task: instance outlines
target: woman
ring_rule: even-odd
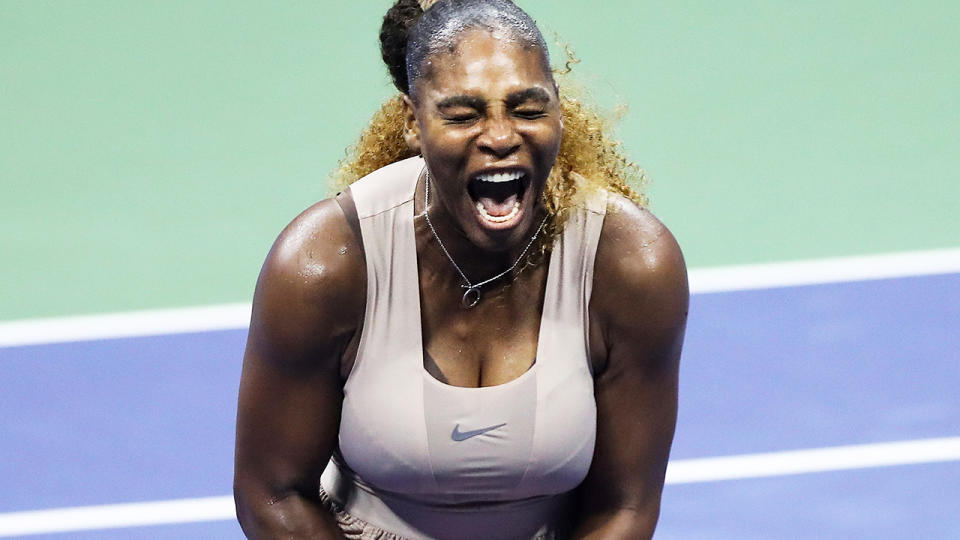
[[[239,521],[250,538],[650,538],[653,534],[676,415],[677,373],[688,299],[685,268],[679,248],[667,229],[642,207],[624,179],[632,169],[580,105],[559,95],[543,39],[530,17],[508,0],[441,0],[423,11],[417,1],[399,0],[388,13],[381,31],[382,52],[402,96],[386,105],[339,174],[349,179],[365,176],[339,195],[309,208],[283,231],[267,258],[258,283],[243,370],[238,416],[235,491]]]

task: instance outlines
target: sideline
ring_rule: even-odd
[[[691,293],[699,294],[750,290],[944,274],[960,273],[960,248],[770,263],[691,269],[689,275]],[[248,302],[208,306],[76,316],[0,321],[0,347],[8,347],[143,336],[239,329],[247,328],[251,307]]]
[[[767,477],[929,463],[960,461],[960,436],[882,443],[844,446],[671,461],[666,472],[666,484],[684,484]],[[0,538],[5,537],[156,525],[235,520],[233,496],[211,497],[65,508],[5,513],[0,513]]]

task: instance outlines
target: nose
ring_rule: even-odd
[[[508,119],[500,117],[486,119],[482,134],[478,139],[478,144],[481,150],[492,154],[498,158],[504,158],[516,152],[521,143],[521,137],[514,128],[512,122]]]

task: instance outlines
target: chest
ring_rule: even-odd
[[[445,505],[460,501],[516,501],[569,491],[585,477],[592,459],[596,421],[593,382],[586,347],[592,253],[600,230],[573,217],[545,263],[525,269],[510,285],[498,292],[485,288],[479,305],[467,311],[460,304],[463,291],[458,280],[430,270],[445,266],[419,264],[412,203],[362,196],[363,180],[355,191],[367,266],[366,309],[355,362],[343,388],[339,443],[344,462],[362,479],[382,492],[396,492],[425,503]],[[449,380],[446,384],[424,369],[426,355],[434,359],[436,372]]]
[[[424,369],[438,381],[457,387],[487,387],[506,383],[519,377],[532,367],[537,356],[545,293],[546,273],[545,268],[532,268],[519,278],[509,282],[497,283],[484,289],[480,302],[472,308],[464,308],[461,301],[463,291],[459,284],[447,278],[423,271],[419,277],[420,299],[420,320],[424,353]]]

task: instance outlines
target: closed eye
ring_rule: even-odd
[[[449,124],[463,124],[471,122],[477,119],[479,117],[475,114],[460,114],[456,115],[450,115],[444,116],[445,122]]]
[[[519,111],[514,111],[514,115],[524,119],[537,119],[542,118],[547,116],[546,112],[542,110],[517,110]]]

